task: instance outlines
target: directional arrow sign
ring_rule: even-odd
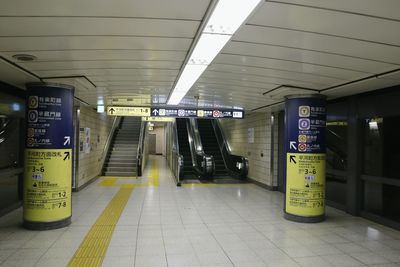
[[[111,114],[114,114],[115,110],[114,108],[110,108],[109,111]]]
[[[159,111],[156,109],[154,109],[152,113],[156,116],[158,115]]]
[[[70,136],[64,136],[64,141],[63,145],[66,146],[66,145],[70,145]]]
[[[64,154],[65,156],[63,160],[65,161],[66,159],[70,159],[70,152],[64,152]]]
[[[293,162],[294,164],[298,163],[295,161],[296,157],[295,155],[294,155],[290,155],[290,162]]]
[[[297,150],[296,143],[295,141],[290,141],[290,149],[292,149]]]

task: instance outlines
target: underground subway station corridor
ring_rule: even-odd
[[[329,266],[400,266],[400,30],[400,0],[104,0],[0,0],[0,267],[97,267],[104,266],[165,267],[229,266],[233,267],[282,266],[322,267]]]
[[[20,229],[21,209],[17,210],[1,218],[0,225],[2,266],[97,266],[97,262],[102,262],[104,266],[319,266],[395,266],[400,259],[400,232],[364,219],[352,216],[333,208],[327,208],[327,221],[317,224],[301,224],[285,220],[282,216],[283,200],[281,193],[265,190],[253,184],[189,184],[177,188],[163,157],[151,155],[148,167],[141,178],[117,178],[103,177],[74,195],[73,202],[74,211],[71,225],[65,228],[39,232]]]

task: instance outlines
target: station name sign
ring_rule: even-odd
[[[218,119],[222,118],[237,119],[244,119],[244,110],[224,109],[202,109],[180,108],[161,108],[139,107],[131,107],[111,106],[107,106],[107,115],[116,116],[131,116],[167,118],[169,117],[172,118],[176,117],[185,118],[211,118]]]

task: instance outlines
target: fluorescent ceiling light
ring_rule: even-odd
[[[208,65],[188,65],[190,64],[186,65],[177,83],[176,84],[174,91],[187,92],[191,87],[197,80],[206,69]]]
[[[174,90],[169,99],[167,104],[170,105],[178,105],[183,98],[186,94],[187,92],[180,91],[176,91]]]
[[[206,25],[204,32],[209,33],[213,33],[226,34],[233,35],[242,24],[252,12],[256,7],[259,4],[260,0],[219,0],[218,3]]]
[[[196,64],[209,65],[212,61],[219,53],[232,36],[228,35],[212,34],[207,33],[203,33],[200,37],[193,51],[187,64]]]
[[[197,80],[214,59],[220,52],[236,31],[240,27],[261,1],[262,0],[219,0],[196,44],[168,100],[167,105],[178,105],[183,98]]]
[[[104,105],[98,105],[97,108],[97,112],[100,113],[104,113],[105,109]]]

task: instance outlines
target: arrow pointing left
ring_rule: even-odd
[[[63,143],[64,146],[69,145],[70,145],[70,136],[64,136],[64,145]]]
[[[65,161],[67,158],[69,161],[70,157],[70,152],[64,152],[65,157],[64,158],[63,160]]]

